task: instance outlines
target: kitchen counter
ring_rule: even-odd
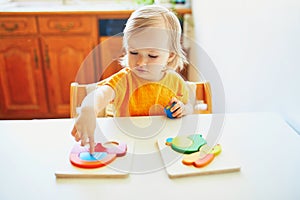
[[[24,12],[48,12],[93,12],[91,13],[100,12],[130,12],[142,6],[136,4],[122,1],[111,3],[111,1],[107,2],[108,3],[94,1],[88,2],[75,1],[73,2],[67,1],[64,3],[61,1],[53,1],[49,2],[14,2],[0,3],[0,10],[1,14],[5,13]],[[182,5],[174,7],[178,13],[191,13],[191,9],[190,9],[189,5]],[[164,6],[171,8],[173,6],[168,4]]]

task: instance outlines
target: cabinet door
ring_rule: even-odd
[[[114,74],[120,70],[122,69],[122,67],[119,62],[119,58],[123,56],[126,53],[123,51],[122,44],[122,37],[118,37],[114,36],[108,37],[102,37],[98,40],[100,40],[100,44],[98,47],[100,50],[100,62],[97,69],[98,75],[100,77],[100,81]]]
[[[35,116],[43,116],[43,114],[47,114],[48,110],[44,86],[43,75],[43,69],[42,71],[38,39],[31,37],[8,37],[0,39],[0,110],[0,119],[19,118],[31,118]]]
[[[44,36],[42,39],[42,43],[44,63],[47,85],[48,97],[51,113],[58,117],[69,117],[70,111],[69,103],[70,95],[70,83],[75,81],[80,82],[76,77],[79,70],[83,62],[88,55],[92,49],[95,43],[90,36]],[[80,75],[86,77],[86,79],[94,79],[94,71],[93,60],[89,59],[85,72]]]

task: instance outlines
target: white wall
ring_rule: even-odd
[[[192,5],[195,29],[195,39],[205,50],[214,63],[219,73],[223,83],[226,99],[226,112],[235,112],[277,111],[286,119],[300,130],[300,0],[294,0],[193,0]],[[199,66],[200,70],[206,66]]]

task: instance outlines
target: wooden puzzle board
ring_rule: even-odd
[[[217,156],[214,159],[211,163],[206,166],[199,168],[193,166],[189,166],[182,163],[182,158],[183,154],[181,154],[175,151],[169,146],[166,145],[165,142],[167,138],[158,139],[157,144],[161,154],[165,167],[167,173],[170,178],[174,178],[192,176],[200,175],[213,174],[233,172],[240,171],[240,164],[231,158],[230,152],[226,152],[226,149],[223,149],[221,153]]]
[[[128,177],[128,176],[130,172],[133,154],[133,143],[127,143],[127,152],[125,156],[121,157],[117,157],[113,162],[106,166],[94,169],[85,169],[76,167],[71,164],[69,160],[69,154],[65,155],[64,163],[62,163],[60,167],[57,168],[60,170],[55,171],[55,176],[58,178],[124,178]]]

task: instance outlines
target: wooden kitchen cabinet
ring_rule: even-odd
[[[13,36],[28,35],[32,35],[37,34],[37,27],[35,17],[31,16],[4,16],[0,18],[0,36]]]
[[[41,16],[19,17],[0,17],[0,68],[1,72],[0,77],[0,119],[17,119],[40,118],[52,118],[69,117],[69,89],[70,83],[76,81],[76,75],[82,63],[90,52],[97,45],[97,23],[96,18],[92,17],[68,16]],[[94,78],[94,66],[96,59],[89,63],[90,68],[78,78],[82,81],[89,81]]]
[[[45,88],[42,62],[41,61],[41,57],[39,43],[37,36],[37,32],[36,21],[34,17],[1,17],[0,20],[0,118],[3,119],[26,118],[32,118],[45,115],[48,111],[48,105]]]
[[[70,36],[66,37],[62,36],[46,36],[42,38],[42,46],[44,59],[45,77],[47,88],[49,102],[50,112],[55,114],[57,116],[65,116],[69,114],[69,86],[76,78],[77,73],[79,68],[81,64],[92,48],[95,43],[90,37],[78,36]],[[86,74],[88,76],[93,76],[93,72],[89,71],[90,75]]]
[[[80,82],[78,78],[76,78],[77,73],[81,65],[90,52],[97,43],[96,18],[90,17],[66,16],[53,17],[51,16],[43,16],[38,18],[38,22],[41,35],[41,44],[44,61],[45,80],[47,89],[50,113],[56,117],[68,117],[70,112],[69,103],[70,103],[69,99],[70,84],[75,81]],[[96,61],[92,60],[89,64],[89,70],[85,70],[85,74],[81,74],[80,76],[85,78],[84,82],[94,80],[94,65]]]
[[[118,14],[120,15],[100,16],[98,20],[99,26],[99,48],[100,62],[98,68],[98,72],[101,81],[106,78],[119,71],[123,67],[118,63],[118,59],[124,55],[125,51],[122,44],[123,40],[122,36],[123,34],[123,30],[127,21],[130,16],[129,14]]]
[[[41,58],[39,50],[39,44],[37,39],[33,37],[20,37],[16,38],[12,37],[10,38],[0,39],[0,82],[0,94],[1,98],[0,109],[1,109],[0,118],[33,118],[36,116],[43,116],[48,112],[45,86],[44,83],[43,71],[40,58]]]

